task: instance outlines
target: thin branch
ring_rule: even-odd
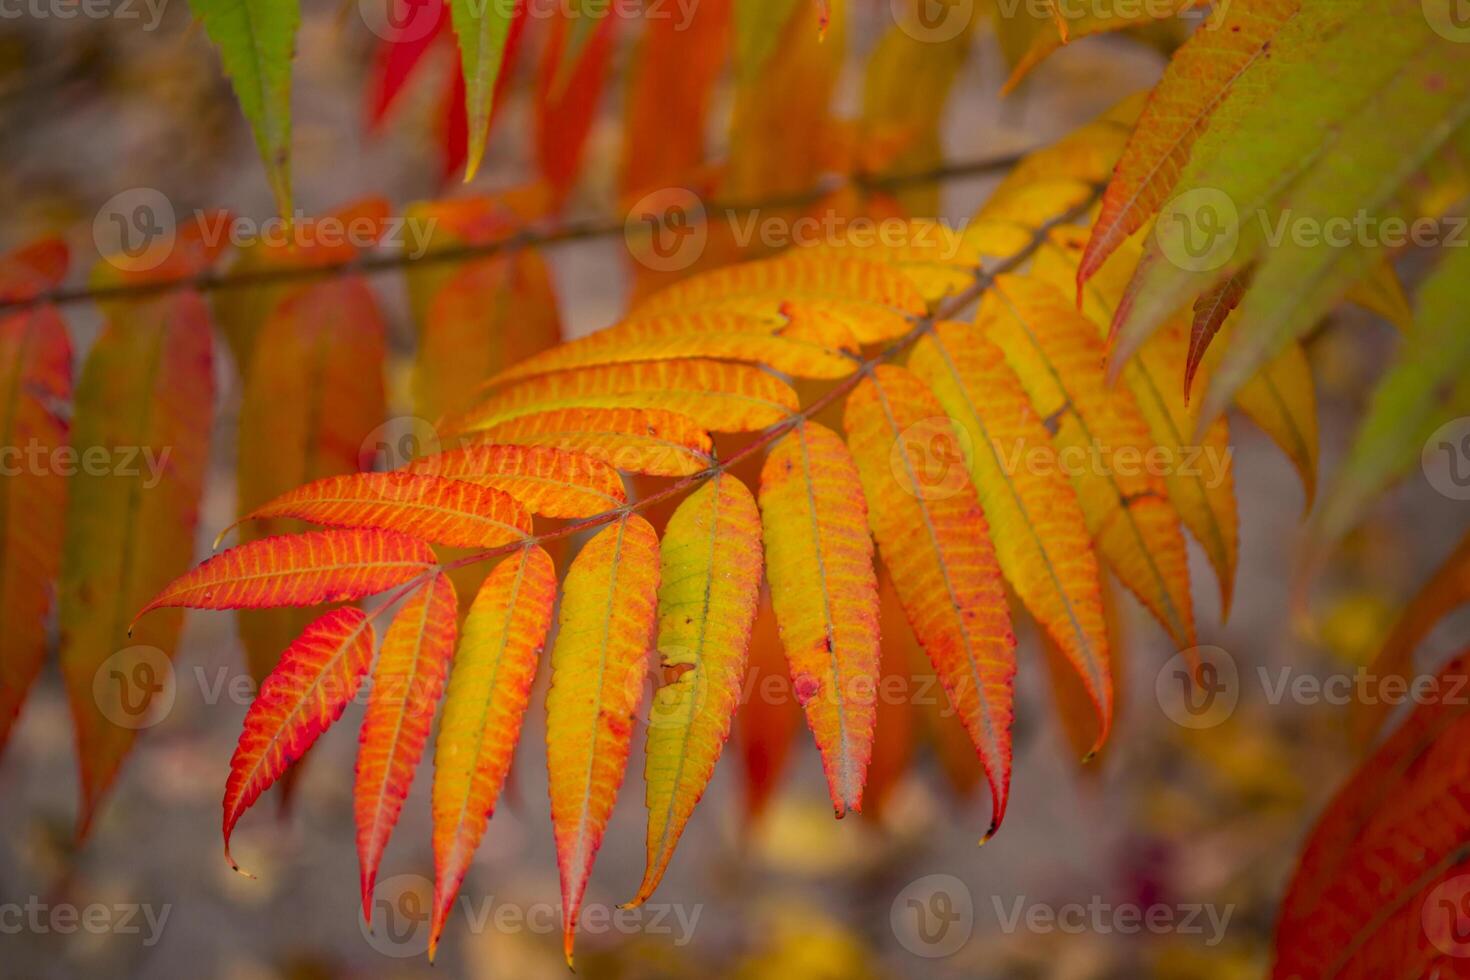
[[[603,216],[572,220],[549,227],[528,227],[496,240],[436,248],[424,253],[378,252],[329,263],[222,272],[210,271],[143,282],[129,282],[103,286],[60,287],[23,298],[0,300],[0,314],[41,305],[64,306],[103,300],[138,299],[185,290],[211,292],[352,274],[374,275],[403,269],[457,263],[510,250],[613,237],[625,233],[626,219]],[[730,203],[712,201],[702,207],[703,214],[747,213],[801,206],[815,202],[846,185],[863,190],[895,190],[1008,171],[1025,155],[1020,152],[990,158],[944,163],[924,171],[876,175],[858,172],[825,182],[801,192],[754,202]]]

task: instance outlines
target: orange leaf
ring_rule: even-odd
[[[138,620],[154,609],[173,607],[209,609],[254,609],[281,606],[302,607],[357,599],[383,592],[433,570],[436,560],[431,548],[421,540],[402,533],[378,530],[337,530],[268,538],[235,547],[207,560],[167,586],[137,614]]]
[[[937,485],[929,450],[936,439],[954,448],[960,440],[935,396],[910,371],[886,364],[875,369],[849,396],[844,420],[868,505],[868,520],[908,620],[962,719],[986,767],[995,807],[987,838],[1000,826],[1005,813],[1010,776],[1015,641],[1000,572],[976,490],[963,469],[942,463]]]
[[[957,477],[949,468],[963,458],[979,495],[1002,572],[1029,611],[1064,651],[1096,708],[1099,743],[1109,727],[1113,694],[1107,682],[1110,653],[1100,596],[1101,580],[1083,512],[1068,477],[1057,464],[1051,436],[1001,352],[973,326],[953,321],[940,323],[914,347],[909,367],[929,385],[964,438],[947,442],[932,426],[917,433],[933,439],[927,449],[941,469],[938,486]]]
[[[619,187],[625,199],[687,181],[704,158],[708,116],[714,88],[726,60],[731,23],[731,0],[705,0],[689,8],[687,17],[644,17],[643,34],[634,57],[629,60],[623,107]]]
[[[286,295],[248,332],[255,349],[269,353],[248,362],[240,411],[235,476],[237,518],[311,481],[370,468],[372,437],[387,415],[384,385],[385,328],[374,293],[360,276],[277,289]],[[270,672],[281,652],[314,617],[300,609],[278,609],[235,618],[249,668],[258,683]],[[238,540],[242,543],[305,529],[296,521],[263,521],[241,527]],[[217,302],[217,309],[249,310],[247,301],[267,291],[256,290],[228,303]],[[282,782],[283,799],[292,790],[293,774]]]
[[[373,890],[381,858],[411,786],[429,731],[454,649],[459,604],[451,580],[442,573],[413,592],[389,626],[371,679],[371,690],[360,733],[354,784],[354,805],[364,918],[371,923]]]
[[[492,548],[524,537],[532,531],[531,517],[515,499],[503,491],[458,480],[401,472],[367,473],[330,477],[300,487],[246,514],[238,523],[275,518],[294,518],[333,528],[393,530],[450,546],[468,548]]]
[[[184,618],[177,612],[155,617],[129,638],[128,619],[156,592],[190,567],[207,462],[214,393],[213,344],[205,307],[196,294],[182,293],[140,303],[118,304],[88,354],[76,390],[70,444],[87,458],[105,458],[106,468],[82,467],[68,479],[65,537],[57,601],[61,666],[76,728],[82,795],[78,835],[84,835],[141,726],[153,718],[160,677],[175,649]]]
[[[1426,698],[1334,797],[1309,837],[1277,918],[1273,978],[1460,976],[1456,965],[1470,948],[1465,941],[1468,926],[1465,839],[1470,833],[1470,812],[1463,789],[1470,780],[1470,719],[1466,707],[1467,653],[1462,653],[1434,678],[1433,696]]]
[[[557,584],[554,563],[545,551],[534,546],[507,558],[490,573],[471,607],[450,678],[435,751],[435,769],[432,798],[436,883],[429,955],[433,957],[454,900],[490,818],[509,770],[535,675],[537,659],[549,629]]]
[[[1176,381],[1181,364],[1187,362],[1190,339],[1184,316],[1171,318],[1122,369],[1122,376],[1145,422],[1160,466],[1145,457],[1145,468],[1163,477],[1169,498],[1184,525],[1203,547],[1214,569],[1220,587],[1222,616],[1229,615],[1238,557],[1238,520],[1228,422],[1222,416],[1201,427],[1198,404],[1191,407]],[[1106,266],[1083,286],[1079,294],[1084,312],[1096,325],[1100,337],[1105,334],[1126,289],[1129,273],[1140,255],[1139,241],[1130,239]],[[1078,227],[1057,228],[1033,264],[1032,277],[1050,283],[1063,293],[1070,291],[1076,281],[1077,258],[1085,242],[1085,232]]]
[[[1051,286],[1003,275],[982,304],[978,325],[1001,350],[1051,431],[1059,463],[1068,470],[1098,549],[1128,587],[1136,593],[1182,649],[1195,645],[1185,541],[1163,480],[1145,469],[1115,465],[1121,451],[1142,460],[1153,444],[1136,402],[1126,387],[1108,388],[1105,378],[1103,344],[1097,326],[1074,309],[1069,299]]]
[[[424,474],[486,486],[507,493],[532,513],[557,518],[576,518],[592,516],[614,509],[626,502],[626,493],[620,477],[610,466],[590,455],[542,446],[500,445],[478,445],[412,460],[404,469],[410,473]]]
[[[476,436],[490,443],[537,445],[553,447],[567,452],[585,454],[622,471],[659,476],[686,476],[706,470],[714,464],[712,439],[708,433],[685,416],[658,409],[619,409],[577,408],[523,416],[495,426]]]
[[[539,172],[554,190],[557,202],[565,201],[575,182],[582,152],[597,115],[598,106],[615,47],[617,23],[624,18],[602,15],[589,28],[586,14],[558,5],[553,13],[537,76],[534,105],[536,159]],[[591,31],[581,42],[579,50],[567,51],[578,40],[568,32]]]
[[[685,280],[652,295],[634,309],[631,319],[663,314],[721,310],[766,319],[779,329],[786,321],[782,306],[793,301],[820,301],[825,311],[843,321],[860,343],[875,343],[902,335],[911,327],[910,317],[923,315],[928,307],[917,286],[897,268],[882,263],[853,258],[809,257],[799,250],[771,260],[730,265]]]
[[[663,361],[698,357],[763,364],[779,372],[801,378],[838,378],[850,374],[856,363],[842,351],[802,337],[772,335],[772,324],[759,318],[721,311],[643,317],[625,321],[525,360],[491,380],[492,385],[579,368],[642,361]]]
[[[371,663],[375,636],[369,616],[353,606],[330,611],[315,621],[283,652],[277,666],[262,684],[244,719],[223,801],[223,831],[226,860],[238,871],[239,867],[230,854],[230,839],[237,821],[259,796],[335,722],[357,691]]]
[[[1432,629],[1447,615],[1470,600],[1470,534],[1468,532],[1401,613],[1368,671],[1370,677],[1378,678],[1380,683],[1389,678],[1404,678],[1406,685],[1413,672],[1413,654]],[[1372,738],[1394,706],[1388,698],[1354,699],[1352,706],[1354,732],[1360,744],[1365,744]]]
[[[874,690],[878,672],[878,601],[872,543],[867,528],[867,510],[857,469],[846,445],[833,431],[814,423],[804,423],[775,444],[762,469],[759,496],[772,600],[791,672],[793,687],[820,749],[836,816],[860,809],[866,770],[871,756],[875,719]]]
[[[750,490],[733,475],[716,475],[682,502],[669,521],[662,541],[657,641],[662,677],[650,711],[645,759],[646,805],[649,812],[646,871],[631,906],[645,902],[657,888],[688,820],[712,776],[738,706],[761,576],[760,516]]]
[[[565,953],[570,966],[575,930],[590,873],[626,769],[636,711],[641,703],[655,618],[659,575],[658,539],[652,527],[640,517],[631,514],[599,532],[579,553],[566,577],[552,661],[552,682],[547,698],[547,750],[552,819],[562,886]]]
[[[66,274],[69,260],[69,250],[64,240],[57,237],[47,237],[0,254],[0,301],[7,302],[29,299],[60,283]]]
[[[489,399],[448,423],[449,432],[460,433],[490,428],[516,417],[558,409],[582,407],[658,408],[683,414],[702,427],[719,432],[755,431],[780,421],[800,407],[795,391],[777,377],[755,366],[696,359],[599,366],[534,378],[495,392]]]
[[[61,562],[67,482],[51,463],[57,450],[68,445],[69,424],[62,410],[71,400],[72,351],[65,324],[53,307],[40,307],[0,319],[0,390],[10,394],[0,401],[0,448],[0,458],[5,474],[0,480],[0,634],[6,638],[0,652],[0,753],[44,660],[47,643],[46,623]],[[10,257],[0,260],[0,277],[7,276]],[[33,453],[26,463],[23,453]]]
[[[1065,743],[1062,747],[1073,764],[1081,764],[1079,772],[1087,776],[1096,776],[1101,770],[1101,762],[1110,747],[1117,743],[1100,744],[1098,718],[1093,698],[1067,653],[1058,645],[1050,633],[1043,631],[1039,636],[1053,702]],[[1126,655],[1128,648],[1123,635],[1114,596],[1109,584],[1105,582],[1102,591],[1102,602],[1110,654],[1107,663],[1108,680],[1116,702],[1126,706],[1127,700],[1124,684],[1127,674]]]
[[[545,263],[536,251],[518,250],[467,263],[432,293],[423,316],[417,318],[418,336],[413,383],[416,410],[423,419],[438,419],[471,407],[485,379],[560,342],[561,328],[557,297]],[[508,237],[516,228],[507,225],[497,237]]]

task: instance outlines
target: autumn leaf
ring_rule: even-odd
[[[507,15],[507,6],[499,3],[477,3],[472,0],[447,0],[452,25],[458,41],[462,71],[465,82],[465,103],[468,140],[465,181],[473,179],[481,164],[505,48],[514,14]]]
[[[872,543],[867,530],[867,505],[851,452],[834,432],[814,423],[804,423],[776,443],[762,468],[759,497],[772,600],[790,670],[795,697],[802,706],[821,753],[836,816],[860,808],[866,769],[871,755],[874,724],[874,690],[878,667],[878,605]]]
[[[0,752],[44,661],[47,645],[46,624],[61,563],[67,488],[66,478],[49,467],[36,468],[17,466],[0,481],[0,635],[7,637],[0,658]],[[0,391],[12,393],[0,403],[0,446],[24,448],[49,455],[69,445],[69,423],[61,410],[71,402],[72,349],[65,324],[53,307],[39,307],[0,318]],[[15,252],[0,259],[0,278],[8,278]]]
[[[1165,201],[1187,159],[1195,139],[1222,98],[1244,71],[1268,53],[1270,40],[1283,23],[1295,15],[1301,0],[1259,0],[1220,7],[1175,53],[1158,84],[1151,90],[1102,200],[1098,214],[1077,270],[1078,291],[1125,239],[1143,226]]]
[[[477,595],[466,620],[450,677],[435,752],[435,769],[432,796],[435,894],[429,953],[432,959],[457,893],[484,832],[505,781],[526,710],[540,652],[550,625],[557,584],[553,563],[544,550],[533,546],[503,560],[490,574]]]
[[[117,309],[89,351],[77,388],[70,443],[81,452],[104,453],[112,465],[80,471],[69,478],[58,600],[61,666],[76,728],[82,792],[79,835],[84,836],[135,737],[138,723],[151,716],[159,668],[175,651],[183,618],[176,613],[156,617],[129,637],[129,621],[153,594],[189,568],[204,478],[214,395],[212,340],[202,302],[195,293],[183,293]]]
[[[477,445],[414,459],[404,468],[409,472],[480,485],[508,494],[531,513],[560,518],[587,517],[609,511],[627,502],[622,480],[610,465],[588,454],[540,445]]]
[[[1104,682],[1110,657],[1100,598],[1100,574],[1081,507],[1066,475],[1056,465],[1050,435],[1000,351],[973,326],[950,321],[941,323],[915,346],[908,366],[931,387],[941,406],[966,438],[931,445],[931,453],[961,454],[979,495],[999,564],[1012,588],[1078,671],[1103,720],[1110,713],[1110,694]],[[1039,458],[1045,465],[1010,465],[1018,449]]]
[[[661,188],[680,186],[691,179],[704,158],[708,116],[714,100],[715,86],[727,59],[734,7],[737,16],[746,17],[745,7],[726,0],[706,0],[690,8],[686,18],[645,16],[642,26],[643,33],[628,69],[623,105],[619,188],[624,199],[631,200],[643,193]]]
[[[279,214],[288,217],[293,213],[289,157],[291,126],[290,108],[291,66],[300,14],[296,0],[254,4],[245,0],[191,0],[191,8],[220,52],[224,73],[229,77],[243,113],[252,129],[257,147],[264,162]]]
[[[717,475],[683,501],[669,521],[662,541],[657,639],[661,678],[650,709],[645,757],[646,804],[649,813],[646,872],[631,905],[639,905],[653,895],[688,820],[712,776],[739,703],[762,569],[760,516],[750,491],[735,477]]]
[[[455,644],[458,602],[450,578],[441,573],[412,593],[396,615],[387,632],[371,678],[370,695],[361,728],[354,780],[354,801],[364,920],[372,922],[372,895],[381,858],[410,789],[444,683]]]
[[[487,429],[524,415],[564,408],[661,408],[683,414],[705,429],[727,432],[753,431],[774,424],[799,409],[799,400],[788,384],[754,366],[699,359],[618,364],[586,368],[535,378],[505,387],[446,425],[451,432],[461,433]]]
[[[1451,966],[1464,950],[1464,841],[1470,821],[1460,790],[1469,776],[1464,741],[1470,729],[1463,698],[1432,697],[1424,700],[1332,799],[1307,841],[1278,914],[1272,977],[1314,978],[1339,976],[1434,975],[1437,965]],[[1463,653],[1434,675],[1435,690],[1443,692],[1464,688],[1467,659]]]
[[[334,530],[260,539],[231,549],[207,560],[173,582],[140,609],[137,620],[156,609],[181,607],[207,609],[254,609],[281,606],[303,607],[364,598],[407,582],[435,568],[434,552],[424,542],[400,532],[376,530]]]
[[[603,529],[580,551],[566,577],[552,658],[552,683],[547,698],[547,750],[552,819],[562,885],[565,956],[571,965],[575,931],[588,879],[626,768],[636,712],[642,700],[649,648],[655,622],[659,576],[658,541],[654,530],[642,518],[632,514]]]
[[[786,257],[729,266],[685,280],[659,292],[634,308],[630,320],[666,313],[705,311],[724,311],[764,318],[779,327],[788,322],[782,308],[800,300],[819,300],[825,313],[842,321],[860,344],[875,343],[901,336],[911,325],[909,318],[927,313],[927,305],[913,283],[898,270],[883,264],[851,258],[825,260],[798,252]]]
[[[999,567],[978,495],[963,469],[945,469],[959,461],[941,463],[937,474],[930,453],[935,441],[959,442],[936,397],[912,373],[895,366],[880,366],[849,396],[844,421],[867,501],[869,523],[908,619],[966,727],[987,770],[992,791],[993,813],[987,838],[999,828],[1005,814],[1010,777],[1015,640]],[[1110,691],[1098,688],[1104,719],[1111,710]]]
[[[370,617],[355,607],[344,607],[317,618],[281,656],[279,662],[261,686],[246,715],[239,741],[231,762],[223,804],[224,814],[223,833],[226,859],[236,871],[240,870],[229,849],[234,826],[259,796],[333,724],[356,693],[371,664],[375,635]]]
[[[476,434],[488,444],[550,446],[569,453],[589,456],[621,471],[660,476],[690,476],[714,465],[713,444],[710,434],[686,416],[659,409],[573,408],[517,417]]]
[[[432,542],[464,548],[491,548],[524,538],[531,533],[531,517],[513,497],[503,491],[458,480],[400,472],[329,477],[300,487],[246,514],[239,523],[278,518],[292,518],[335,528],[371,528],[404,532]]]
[[[1039,415],[1048,421],[1060,461],[1072,460],[1067,469],[1100,554],[1156,617],[1182,649],[1194,646],[1194,627],[1185,547],[1179,523],[1161,477],[1111,464],[1119,451],[1145,454],[1151,445],[1146,424],[1127,389],[1108,389],[1103,374],[1103,349],[1096,325],[1072,310],[1070,300],[1053,287],[1014,277],[1002,277],[982,304],[977,326],[1001,349]]]

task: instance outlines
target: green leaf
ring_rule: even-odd
[[[468,147],[465,182],[473,179],[483,158],[496,85],[503,63],[503,54],[515,5],[495,0],[450,0],[451,21],[458,39],[466,90],[466,110],[468,130]]]
[[[1470,248],[1446,248],[1441,261],[1419,291],[1415,321],[1400,356],[1378,384],[1352,446],[1316,522],[1314,538],[1319,550],[1335,541],[1355,525],[1372,500],[1417,460],[1424,444],[1441,421],[1470,410],[1470,334],[1464,327],[1464,310],[1470,298]]]
[[[203,21],[207,34],[220,51],[221,61],[245,116],[251,127],[281,215],[288,218],[292,209],[289,157],[290,131],[290,72],[300,15],[297,0],[190,0],[191,9]]]
[[[1405,79],[1428,59],[1462,59],[1470,55],[1431,31],[1416,2],[1410,12],[1404,0],[1309,0],[1273,39],[1270,57],[1258,60],[1238,78],[1199,138],[1160,220],[1116,322],[1116,362],[1126,359],[1178,308],[1263,254],[1279,227],[1279,207],[1289,192],[1293,218],[1306,214],[1338,216],[1381,203],[1388,196],[1378,187],[1402,176],[1407,164],[1395,157],[1387,167],[1376,166],[1387,141],[1408,160],[1416,156],[1411,146],[1431,134],[1410,126],[1426,114],[1417,110],[1406,121],[1387,113],[1404,98]],[[1217,403],[1241,381],[1242,360],[1217,377]],[[1315,296],[1332,291],[1324,287],[1292,317],[1299,319],[1322,304]],[[1354,152],[1375,153],[1373,166],[1353,162]],[[1464,83],[1452,78],[1441,79],[1448,89]],[[1359,279],[1365,263],[1343,282]]]
[[[1211,383],[1201,416],[1208,421],[1227,406],[1235,391],[1288,342],[1306,332],[1387,254],[1383,246],[1391,220],[1406,230],[1413,215],[1403,214],[1394,197],[1470,114],[1470,53],[1464,45],[1431,36],[1357,114],[1342,125],[1333,144],[1291,191],[1288,209],[1281,211],[1282,228],[1317,229],[1339,236],[1334,240],[1297,239],[1291,234],[1267,251],[1242,304],[1234,339]]]

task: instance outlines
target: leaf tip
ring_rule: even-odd
[[[256,875],[241,868],[237,861],[232,856],[228,839],[224,848],[226,861],[234,872],[248,879],[256,880]]]

